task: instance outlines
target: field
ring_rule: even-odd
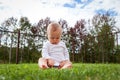
[[[0,64],[0,80],[120,80],[120,64],[90,64],[78,63],[74,63],[73,66],[73,68],[71,69],[58,70],[57,68],[46,69],[46,70],[39,69],[37,64]]]

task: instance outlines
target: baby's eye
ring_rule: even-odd
[[[59,39],[59,37],[55,38],[58,39]]]
[[[51,39],[56,39],[53,37],[51,37]]]

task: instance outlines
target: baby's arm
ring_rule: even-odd
[[[43,44],[42,53],[42,57],[46,59],[47,61],[48,68],[49,67],[53,67],[53,66],[55,62],[54,61],[49,54],[49,51],[48,50],[50,46],[49,47],[47,43],[45,43]]]
[[[64,43],[65,49],[64,53],[65,59],[65,60],[69,60],[67,61],[71,60],[69,59],[69,55],[68,50],[65,44]]]
[[[42,57],[46,59],[52,58],[49,56],[48,49],[48,44],[46,43],[43,44],[42,53]]]

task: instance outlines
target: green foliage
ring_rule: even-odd
[[[89,63],[87,62],[96,63],[120,63],[120,60],[119,55],[120,55],[119,51],[119,47],[116,48],[115,41],[115,37],[116,39],[118,38],[117,35],[119,34],[114,34],[113,31],[117,31],[117,29],[115,29],[115,19],[107,14],[103,14],[105,15],[95,15],[92,20],[92,23],[89,21],[88,25],[87,23],[88,22],[83,19],[81,19],[76,22],[74,26],[69,26],[66,20],[61,19],[57,22],[62,26],[63,30],[62,40],[66,43],[70,56],[71,61],[76,62],[84,62]],[[19,20],[13,17],[11,17],[4,21],[0,26],[0,40],[0,46],[4,46],[5,47],[0,47],[0,63],[15,63],[16,59],[17,45],[19,44],[19,62],[22,63],[22,62],[25,63],[29,62],[29,63],[33,62],[37,62],[38,58],[41,57],[41,51],[43,42],[48,39],[47,38],[46,31],[48,24],[52,22],[50,18],[48,17],[44,19],[40,19],[37,24],[32,25],[27,17],[21,17]],[[20,29],[20,39],[19,41],[18,40],[18,32]],[[89,32],[87,30],[88,27],[91,28]],[[11,29],[10,30],[10,31],[7,30]],[[20,43],[18,43],[18,42],[20,41]],[[89,25],[90,23],[90,27]]]
[[[43,70],[41,68],[40,70],[37,64],[17,64],[19,65],[13,64],[4,64],[0,65],[0,80],[119,80],[120,78],[120,67],[119,69],[120,65],[118,64],[88,64],[74,63],[72,69],[66,69],[60,70],[55,68]]]
[[[115,22],[114,18],[109,16],[109,14],[105,13],[107,14],[101,15],[95,15],[92,20],[92,22],[94,30],[93,29],[91,34],[95,37],[93,41],[93,45],[94,43],[98,45],[98,46],[94,45],[90,46],[95,48],[93,49],[97,49],[97,52],[95,52],[99,55],[96,57],[100,57],[96,59],[99,59],[97,60],[104,63],[105,62],[109,62],[110,60],[110,54],[114,54],[110,52],[114,51],[113,50],[115,46],[114,41],[115,43],[115,37],[113,33],[113,32],[115,29]]]

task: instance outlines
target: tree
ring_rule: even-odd
[[[10,51],[7,49],[9,54],[9,64],[11,62],[11,56],[12,56],[13,34],[10,32],[9,31],[14,31],[14,29],[16,29],[17,27],[16,25],[17,24],[17,19],[13,17],[8,18],[7,20],[4,21],[1,25],[2,26],[2,32],[5,32],[3,34],[6,35],[6,38],[5,39],[6,39],[6,42],[5,42],[6,48],[10,46]],[[9,39],[11,42],[10,44],[8,42]],[[8,30],[10,30],[8,31]],[[9,32],[9,33],[8,32]]]
[[[34,38],[29,34],[32,34],[31,29],[30,31],[31,27],[32,27],[30,22],[28,18],[26,17],[21,17],[19,22],[20,30],[20,43],[21,45],[20,46],[23,51],[25,47],[26,49],[27,47],[27,52],[21,51],[21,55],[19,56],[21,60],[20,60],[22,63],[23,57],[25,57],[29,62],[30,60],[30,49],[32,49],[32,45],[34,45]],[[18,42],[18,44],[19,44],[19,43]],[[27,56],[25,56],[25,55],[26,55]],[[24,56],[23,56],[23,55],[24,55]]]
[[[71,27],[69,31],[70,36],[69,43],[71,45],[70,47],[72,54],[73,58],[73,62],[74,60],[75,62],[74,58],[75,60],[75,55],[80,55],[80,54],[81,46],[82,45],[84,44],[84,39],[87,33],[86,34],[85,24],[86,24],[85,20],[81,19],[82,20],[77,21],[74,27]],[[76,57],[77,60],[75,61],[79,61],[80,61],[80,56],[77,58]],[[83,54],[81,55],[82,56],[83,56]],[[82,57],[82,58],[83,58],[84,57]],[[82,61],[83,61],[83,60],[82,59]]]
[[[99,46],[98,45],[99,51],[98,53],[100,54],[97,56],[101,56],[102,62],[105,63],[103,62],[108,62],[110,58],[109,57],[110,54],[113,50],[115,45],[114,44],[114,39],[115,41],[113,31],[116,30],[115,27],[115,23],[116,23],[114,18],[112,17],[107,13],[102,15],[98,14],[100,15],[95,15],[92,20],[93,28],[94,26],[94,31],[95,35],[93,36],[97,36],[96,39],[97,42]],[[102,52],[102,56],[101,54]]]
[[[41,51],[43,41],[47,39],[46,30],[47,32],[47,27],[51,22],[50,18],[48,17],[44,18],[46,19],[40,19],[38,23],[37,24],[37,25],[32,26],[31,30],[34,35],[36,35],[34,38],[34,42],[38,44],[36,44],[37,50]]]

